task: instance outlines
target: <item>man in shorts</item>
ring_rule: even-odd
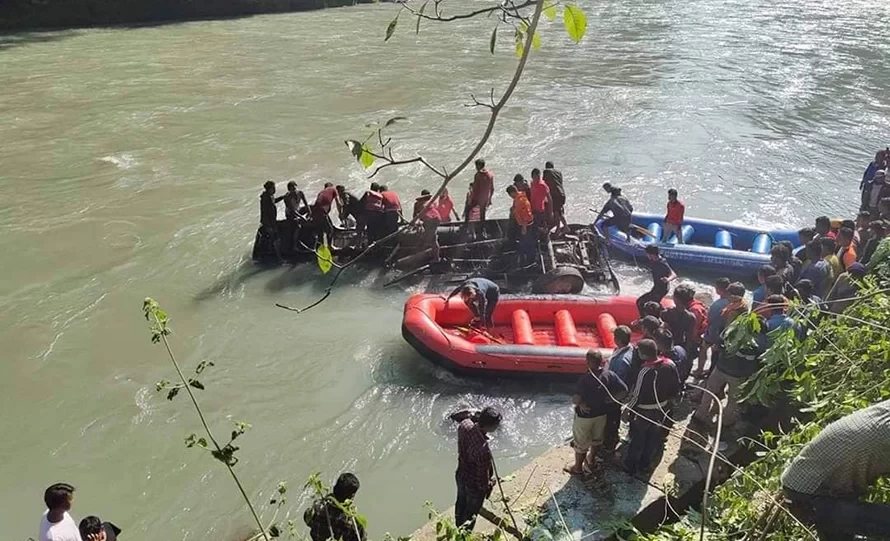
[[[575,463],[564,468],[566,472],[576,475],[593,472],[593,460],[599,447],[603,444],[609,411],[616,402],[622,400],[628,391],[622,379],[607,369],[601,352],[597,350],[589,350],[586,355],[587,371],[579,380],[572,398],[575,409],[573,425],[573,446],[575,454]]]

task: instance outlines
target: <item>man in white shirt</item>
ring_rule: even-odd
[[[65,483],[56,483],[47,488],[44,494],[44,500],[48,510],[41,516],[38,541],[82,541],[77,525],[68,512],[71,508],[75,487]],[[91,541],[95,538],[91,536],[87,541]]]

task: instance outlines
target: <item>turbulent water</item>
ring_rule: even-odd
[[[402,114],[411,120],[392,132],[399,156],[420,153],[434,163],[453,168],[480,137],[487,111],[463,106],[476,96],[503,89],[515,64],[511,33],[503,30],[495,57],[487,52],[492,19],[422,26],[418,37],[406,16],[389,44],[381,39],[396,6],[370,5],[328,11],[149,27],[0,36],[0,341],[4,355],[0,383],[0,505],[7,539],[35,537],[44,486],[63,479],[79,487],[73,515],[98,514],[125,527],[127,539],[230,539],[247,531],[250,523],[225,470],[200,451],[184,449],[183,438],[200,427],[182,396],[171,404],[153,390],[157,380],[175,377],[161,347],[152,345],[140,310],[143,297],[155,296],[172,316],[174,350],[185,367],[212,359],[199,397],[219,435],[228,433],[230,420],[250,421],[237,468],[251,493],[262,501],[281,478],[294,489],[285,510],[295,517],[301,509],[297,490],[310,472],[357,471],[363,484],[358,500],[375,534],[406,534],[425,520],[424,499],[446,508],[453,498],[454,438],[443,416],[459,405],[493,403],[506,410],[506,425],[493,444],[502,470],[511,470],[569,434],[568,396],[541,385],[484,383],[457,378],[420,359],[400,338],[401,306],[410,290],[382,290],[378,275],[350,272],[325,304],[302,316],[275,309],[274,302],[305,305],[323,293],[325,282],[312,267],[260,270],[248,258],[257,220],[261,182],[294,180],[313,193],[327,180],[362,187],[366,176],[350,158],[342,140],[366,136],[366,123]],[[848,215],[856,208],[858,178],[877,147],[888,143],[888,13],[863,0],[801,1],[729,0],[609,0],[586,6],[590,23],[584,43],[571,45],[559,22],[546,23],[526,75],[484,152],[502,187],[506,179],[552,159],[566,176],[570,217],[583,221],[602,200],[601,182],[621,184],[640,210],[661,211],[667,187],[677,187],[691,215],[765,224],[803,225],[819,214]],[[380,177],[407,200],[436,179],[420,168],[387,169]],[[644,273],[625,263],[620,268],[625,292],[647,288]],[[505,213],[508,198],[498,190],[494,214]],[[469,177],[464,174],[453,191],[461,193]]]

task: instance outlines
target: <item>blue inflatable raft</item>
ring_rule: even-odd
[[[662,254],[672,267],[719,274],[742,279],[756,278],[757,269],[770,262],[769,252],[775,242],[790,241],[796,248],[799,244],[797,230],[764,230],[741,225],[696,218],[686,218],[682,227],[684,244],[679,244],[675,235],[666,242],[662,242],[663,215],[633,213],[632,222],[637,228],[631,228],[631,238],[613,226],[606,233],[610,238],[612,250],[631,258],[645,260],[644,248],[648,244],[657,243]],[[648,234],[644,235],[641,230],[648,230]]]

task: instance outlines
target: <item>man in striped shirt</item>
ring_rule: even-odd
[[[624,461],[624,468],[631,475],[641,472],[650,472],[656,465],[656,459],[662,450],[668,431],[660,425],[669,426],[670,403],[680,392],[682,387],[677,369],[673,362],[666,357],[659,355],[656,342],[648,338],[640,341],[636,349],[643,364],[626,407],[631,411],[630,430],[630,440]]]
[[[793,514],[804,523],[814,523],[821,541],[851,541],[856,536],[886,536],[890,531],[890,505],[862,502],[858,500],[879,477],[890,474],[890,399],[850,414],[826,426],[800,453],[783,473],[781,480]]]

